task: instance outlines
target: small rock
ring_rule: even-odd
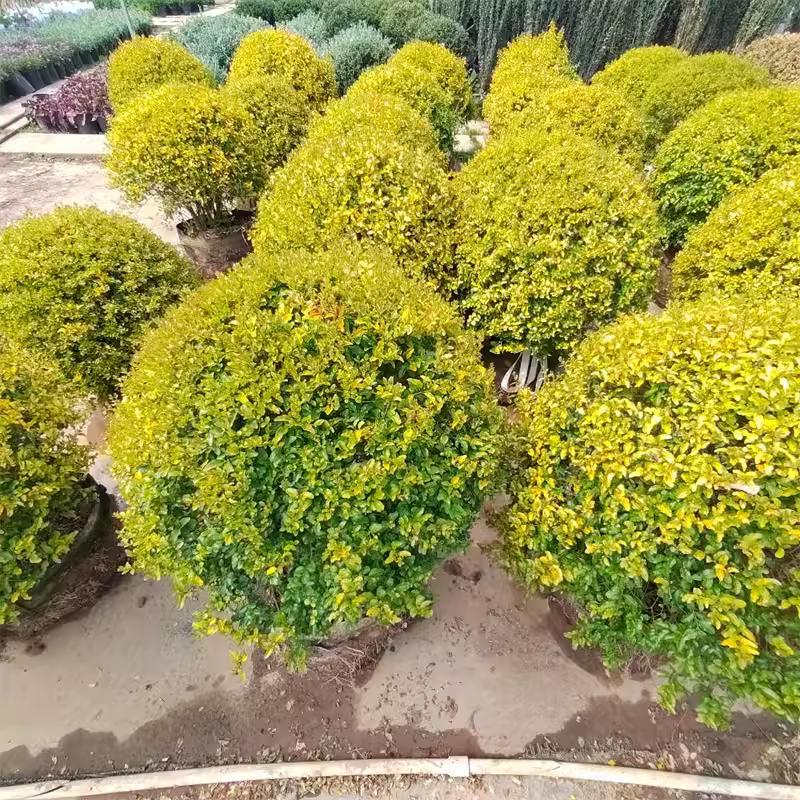
[[[286,704],[286,708],[287,712],[291,711],[295,703],[294,699],[290,699]]]

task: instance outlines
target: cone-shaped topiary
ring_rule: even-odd
[[[456,233],[458,270],[469,324],[490,337],[495,352],[529,350],[545,355],[567,353],[589,330],[625,312],[645,307],[654,289],[657,266],[656,251],[661,232],[654,205],[634,169],[617,156],[585,138],[565,130],[546,131],[535,129],[507,133],[491,141],[455,178],[461,208]]]
[[[138,223],[123,215],[106,213],[92,207],[65,207],[40,217],[28,217],[5,229],[0,238],[0,330],[27,348],[42,353],[56,362],[67,377],[78,382],[82,389],[105,399],[113,396],[144,333],[168,308],[199,282],[191,265],[168,245]]]
[[[592,84],[611,88],[621,92],[637,104],[641,104],[650,87],[668,70],[677,64],[689,58],[688,52],[673,47],[657,46],[649,46],[629,50],[592,77]]]
[[[452,309],[427,286],[404,276],[383,252],[347,245],[316,256],[303,252],[256,258],[199,290],[146,339],[108,432],[115,473],[127,504],[122,537],[134,570],[153,576],[170,576],[181,597],[202,584],[210,602],[196,623],[203,633],[221,631],[303,664],[306,646],[367,618],[385,624],[430,614],[431,600],[425,587],[441,559],[467,546],[469,530],[491,485],[501,426],[492,383],[480,362],[477,341],[462,330]]]
[[[700,720],[715,727],[725,725],[733,700],[742,699],[794,720],[800,717],[800,675],[796,650],[800,637],[800,576],[795,561],[800,502],[800,310],[795,299],[765,301],[746,297],[729,301],[711,297],[693,304],[677,304],[661,315],[629,316],[591,335],[578,349],[562,374],[534,396],[527,394],[519,399],[521,467],[512,485],[512,504],[501,527],[507,563],[526,586],[564,593],[578,609],[579,622],[571,637],[574,644],[599,647],[612,670],[643,654],[664,665],[660,700],[671,712],[686,695],[698,695]]]
[[[28,599],[48,569],[64,556],[85,522],[90,508],[91,494],[83,482],[88,472],[88,452],[76,442],[80,420],[74,388],[66,384],[56,365],[39,354],[24,350],[0,335],[0,530],[0,626],[17,619],[19,601]]]
[[[110,154],[106,163],[112,175],[112,184],[123,191],[130,200],[140,201],[150,194],[157,197],[168,217],[182,210],[189,215],[195,230],[207,230],[229,222],[232,212],[241,200],[258,196],[269,173],[262,145],[262,135],[245,107],[227,93],[201,86],[183,85],[156,90],[116,117],[109,133]]]
[[[800,86],[800,33],[785,33],[758,39],[750,44],[742,54],[744,58],[766,69],[775,84]]]
[[[280,166],[305,135],[309,124],[309,109],[302,95],[291,87],[284,77],[276,75],[257,75],[225,85],[223,92],[245,108],[261,133],[259,140],[265,163],[270,170]]]
[[[388,247],[407,272],[429,278],[445,290],[452,287],[452,257],[451,234],[454,218],[453,196],[441,156],[421,147],[416,147],[394,138],[380,127],[358,127],[348,134],[328,137],[312,136],[275,175],[268,192],[261,199],[251,236],[256,252],[277,252],[295,248],[322,249],[342,238],[371,241]]]
[[[655,172],[652,183],[671,244],[680,245],[692,227],[704,221],[708,215],[734,188],[749,185],[767,170],[779,165],[789,157],[800,153],[800,91],[788,88],[774,88],[752,91],[731,93],[718,98],[694,114],[677,128],[663,144],[655,160]]]
[[[497,64],[492,75],[490,90],[484,101],[483,108],[484,117],[489,123],[493,132],[499,133],[513,121],[519,111],[531,106],[535,107],[540,99],[553,90],[567,87],[578,80],[574,67],[569,63],[569,55],[563,34],[552,27],[549,31],[537,36],[524,35],[517,38],[498,54]]]
[[[768,74],[765,70],[737,56],[725,53],[710,53],[681,60],[664,70],[651,86],[643,98],[642,107],[650,147],[654,149],[682,121],[698,109],[719,95],[736,90],[764,87],[768,84]]]
[[[605,86],[576,83],[548,94],[535,105],[519,112],[512,125],[519,129],[535,129],[552,130],[565,125],[578,134],[588,137],[604,147],[616,152],[636,167],[644,166],[644,128],[642,115],[623,94]]]
[[[266,74],[276,74],[287,79],[291,86],[303,95],[314,108],[318,110],[337,93],[334,70],[331,62],[320,57],[309,42],[301,36],[285,30],[263,30],[249,35],[243,39],[232,60],[229,76],[231,82],[255,75]]]
[[[733,193],[711,214],[705,223],[694,230],[672,265],[673,294],[679,298],[694,298],[704,292],[734,296],[750,291],[781,297],[800,291],[800,157],[795,157],[779,167],[766,173],[752,186]]]
[[[362,73],[366,69],[386,62],[395,50],[391,41],[376,29],[363,22],[359,23],[340,31],[326,42],[323,48],[323,54],[332,60],[340,93],[346,92]]]
[[[119,111],[132,100],[156,88],[171,84],[194,83],[212,86],[214,81],[210,72],[201,62],[176,42],[164,38],[138,37],[120,45],[110,57],[108,71],[108,89],[110,102],[115,110]]]
[[[462,114],[466,114],[472,102],[472,89],[467,72],[466,62],[443,46],[435,43],[416,41],[405,45],[391,58],[390,65],[410,65],[428,72],[450,96],[453,107]]]
[[[347,95],[354,98],[362,94],[378,94],[395,95],[401,98],[430,122],[436,134],[441,147],[446,151],[452,149],[455,129],[463,119],[463,113],[454,103],[451,94],[441,86],[436,77],[429,71],[409,63],[393,63],[391,59],[388,63],[365,71],[353,85]]]

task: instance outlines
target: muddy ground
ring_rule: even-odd
[[[284,758],[448,755],[549,756],[703,771],[756,778],[792,779],[797,773],[797,753],[788,743],[789,731],[763,715],[738,713],[733,731],[722,735],[701,728],[689,712],[671,718],[654,704],[656,680],[651,674],[608,677],[594,654],[574,651],[564,635],[568,625],[560,608],[543,597],[525,598],[485,551],[494,534],[483,519],[475,527],[469,552],[444,564],[431,585],[436,598],[433,617],[399,631],[384,654],[349,684],[316,674],[288,675],[278,666],[252,654],[245,682],[232,674],[229,642],[220,637],[194,638],[191,607],[177,608],[169,585],[122,577],[92,610],[30,642],[8,642],[0,658],[0,781],[17,781],[42,777]],[[151,204],[133,209],[108,187],[102,165],[90,162],[52,162],[5,156],[0,161],[0,229],[30,211],[42,214],[58,204],[83,203],[130,214],[174,244],[174,229]],[[530,785],[512,784],[501,797],[604,798],[606,790],[543,794]],[[414,788],[396,797],[437,796]],[[613,797],[658,797],[641,792],[632,795],[616,792]]]

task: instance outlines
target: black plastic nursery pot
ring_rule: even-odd
[[[3,78],[4,79],[0,79],[0,105],[1,105],[7,102],[11,99],[11,93],[9,89],[7,79]]]
[[[93,66],[94,62],[93,54],[89,51],[81,51],[79,54],[80,59],[84,67],[89,67]]]
[[[23,97],[34,92],[35,88],[25,76],[20,73],[15,73],[8,78],[6,82],[9,92],[12,97]]]
[[[97,134],[101,133],[101,128],[97,121],[92,119],[91,114],[81,114],[75,121],[75,123],[79,134]]]
[[[28,82],[32,86],[34,91],[42,89],[45,85],[45,81],[39,69],[32,69],[23,71],[21,74]]]
[[[252,222],[253,216],[251,212],[236,211],[230,225],[218,230],[198,230],[189,222],[181,222],[176,226],[180,243],[187,256],[195,265],[202,276],[209,279],[227,270],[251,252],[252,248],[245,232]]]

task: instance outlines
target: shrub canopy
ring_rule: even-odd
[[[512,132],[492,140],[456,177],[461,213],[456,233],[458,270],[462,286],[463,305],[471,325],[490,337],[495,352],[529,350],[542,354],[566,353],[593,327],[612,320],[618,314],[645,307],[654,289],[657,264],[655,253],[660,234],[655,208],[636,172],[618,156],[568,131],[549,132],[536,129]]]
[[[428,287],[403,275],[384,253],[348,245],[316,256],[301,252],[256,259],[209,283],[166,318],[144,344],[108,433],[115,473],[128,506],[122,537],[135,570],[154,577],[170,576],[181,596],[202,585],[211,599],[198,624],[205,633],[220,631],[302,663],[305,645],[368,617],[385,624],[431,613],[426,585],[440,559],[467,546],[469,530],[491,485],[500,424],[492,383],[481,364],[476,340],[462,331],[453,310]]]
[[[577,75],[569,60],[569,55],[563,34],[551,27],[549,31],[537,36],[525,35],[518,37],[498,54],[497,64],[492,75],[490,90],[484,101],[483,108],[484,117],[489,123],[493,132],[499,133],[513,121],[519,111],[535,105],[551,91],[569,86],[578,80]]]
[[[91,494],[81,483],[88,473],[88,453],[76,441],[80,420],[75,393],[64,380],[55,364],[38,354],[25,350],[0,336],[0,507],[3,513],[0,517],[0,625],[15,621],[19,613],[18,602],[29,598],[48,569],[65,555],[85,522]]]
[[[362,0],[322,0],[320,12],[329,33],[332,36],[365,20],[365,14]]]
[[[112,184],[121,189],[130,200],[139,202],[149,195],[157,197],[168,217],[181,210],[186,211],[199,229],[205,230],[227,221],[240,200],[257,197],[263,187],[269,171],[265,161],[261,133],[245,107],[229,94],[201,86],[183,85],[166,87],[151,93],[116,117],[108,135],[110,151],[106,164],[112,176]]]
[[[672,265],[673,292],[679,298],[694,298],[706,291],[734,296],[750,291],[780,297],[800,291],[800,157],[794,157],[780,167],[766,173],[750,187],[734,192],[712,212],[706,222],[694,230]]]
[[[263,162],[270,170],[280,166],[305,136],[309,123],[308,107],[302,95],[291,87],[285,79],[276,75],[258,75],[225,85],[223,93],[245,108],[261,134],[258,142],[261,146]]]
[[[681,60],[664,70],[646,93],[642,102],[642,109],[651,146],[656,146],[682,121],[698,109],[719,95],[732,91],[763,87],[768,83],[767,71],[737,56],[724,53],[710,53]]]
[[[502,529],[507,562],[526,585],[564,593],[579,608],[580,620],[571,637],[574,644],[601,647],[608,667],[617,669],[642,652],[664,663],[660,700],[671,712],[685,695],[700,695],[699,716],[706,725],[724,726],[733,700],[744,699],[784,717],[797,720],[800,710],[800,675],[796,654],[800,633],[800,575],[794,563],[800,504],[800,440],[800,311],[795,300],[754,301],[748,297],[727,301],[714,298],[669,308],[664,314],[631,316],[593,334],[578,349],[563,373],[534,396],[520,397],[522,470],[514,480],[511,506]]]
[[[440,155],[393,138],[381,126],[355,128],[347,134],[322,137],[317,131],[275,175],[269,190],[261,200],[251,238],[257,252],[278,252],[289,249],[305,248],[315,250],[327,247],[344,237],[354,241],[365,240],[386,246],[409,273],[426,277],[443,287],[448,286],[452,271],[451,233],[454,211],[450,185]]]
[[[589,138],[606,148],[616,152],[632,164],[641,167],[644,159],[644,128],[642,116],[623,94],[605,86],[576,83],[548,94],[536,105],[520,111],[512,124],[517,129],[541,129],[550,131],[566,126],[576,133]]]
[[[800,85],[800,33],[786,33],[758,39],[749,45],[743,52],[743,57],[755,64],[767,70],[773,83],[784,85]]]
[[[274,23],[275,19],[275,5],[274,0],[237,0],[234,10],[236,14],[248,17],[253,17],[261,19],[270,24]]]
[[[132,100],[156,88],[169,84],[192,83],[211,86],[215,82],[208,69],[178,43],[164,38],[138,37],[120,45],[109,58],[108,79],[109,98],[115,110],[119,111]]]
[[[40,217],[28,217],[6,228],[0,236],[0,328],[4,334],[32,351],[40,352],[55,361],[68,378],[77,381],[82,389],[105,399],[113,396],[146,329],[199,280],[190,264],[170,246],[125,215],[106,213],[94,208],[65,207]]]
[[[774,88],[727,94],[716,99],[694,114],[677,128],[664,143],[656,156],[653,186],[672,245],[681,244],[691,228],[705,220],[709,214],[734,188],[749,185],[767,170],[779,165],[789,157],[800,153],[800,91],[788,88]]]
[[[470,63],[474,63],[476,59],[475,47],[466,30],[459,22],[441,14],[427,13],[417,20],[413,33],[413,38],[420,41],[438,44],[445,47],[450,51]]]
[[[394,52],[391,41],[376,29],[363,22],[359,22],[337,33],[326,42],[323,49],[323,54],[332,60],[340,93],[345,93],[365,69],[386,62]]]
[[[246,35],[264,27],[266,23],[262,19],[235,14],[227,14],[222,16],[212,17],[198,16],[190,19],[173,33],[175,40],[207,67],[217,83],[225,81],[233,54],[241,41]]]
[[[679,63],[689,59],[689,54],[679,48],[660,46],[650,46],[630,49],[592,77],[592,85],[603,86],[614,89],[624,94],[632,101],[639,105],[642,103],[650,87],[660,79],[663,74]]]
[[[231,64],[229,78],[231,82],[260,74],[276,74],[286,78],[293,87],[302,94],[315,109],[319,110],[336,92],[335,76],[331,62],[318,56],[309,42],[299,35],[283,30],[262,30],[245,37],[235,54]]]
[[[308,40],[315,50],[320,51],[328,37],[328,33],[327,28],[323,19],[319,13],[315,11],[307,11],[295,17],[279,24],[279,28],[301,36]]]

